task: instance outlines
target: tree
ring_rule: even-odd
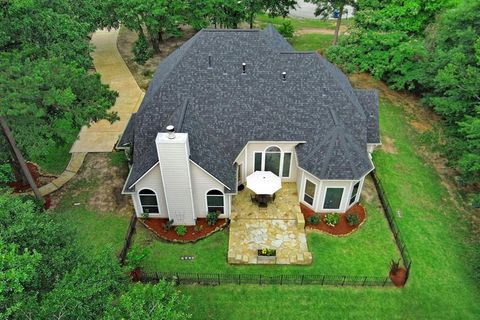
[[[112,258],[111,252],[105,251],[99,254],[89,258],[79,264],[71,271],[66,274],[45,297],[38,308],[40,319],[100,319],[119,294],[126,289],[127,281],[127,277],[116,260]],[[25,316],[28,316],[30,310],[25,310]]]
[[[180,35],[179,26],[186,21],[184,19],[184,14],[188,8],[188,4],[186,0],[122,0],[116,2],[116,11],[118,19],[129,29],[137,31],[143,37],[149,40],[155,53],[160,52],[160,44],[167,35]]]
[[[19,254],[27,250],[30,252],[34,251],[40,254],[39,262],[33,277],[26,288],[29,292],[43,293],[50,290],[56,281],[62,277],[64,273],[72,269],[81,258],[73,245],[74,241],[73,234],[66,227],[55,222],[44,212],[38,212],[38,209],[33,201],[24,201],[22,198],[13,196],[8,193],[2,192],[0,195],[0,238],[7,244],[15,244]]]
[[[313,3],[317,5],[315,12],[314,11],[315,16],[321,16],[324,18],[328,18],[330,15],[338,10],[338,17],[336,23],[335,33],[333,41],[333,45],[336,45],[338,41],[339,32],[343,15],[345,11],[345,6],[349,5],[352,6],[356,6],[356,0],[335,0],[331,1],[325,0],[307,0],[307,2]]]
[[[247,20],[251,29],[253,28],[253,24],[255,20],[256,15],[260,13],[266,11],[271,17],[282,16],[284,17],[288,14],[290,9],[294,9],[297,2],[296,0],[243,0],[244,9]]]
[[[191,314],[188,313],[188,298],[181,294],[172,284],[165,281],[161,281],[156,285],[148,284],[135,284],[130,286],[129,290],[120,296],[118,303],[114,304],[107,313],[106,319],[130,319],[134,320],[138,319],[165,320],[182,320],[191,318]]]
[[[36,273],[36,269],[40,260],[40,256],[37,252],[26,249],[20,251],[17,245],[13,244],[6,244],[0,237],[0,319],[10,319],[22,306],[23,301],[22,296],[28,283],[32,281]]]
[[[424,103],[431,107],[443,117],[448,127],[450,140],[445,147],[445,151],[449,156],[449,161],[460,170],[462,182],[472,184],[480,181],[480,24],[478,17],[480,2],[466,2],[456,7],[448,10],[438,18],[436,23],[432,25],[425,41],[428,55],[421,65],[422,75],[420,81],[424,95]]]

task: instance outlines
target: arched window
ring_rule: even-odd
[[[159,211],[157,199],[155,192],[151,190],[147,189],[141,189],[139,193],[140,202],[142,207],[142,212],[145,213],[159,213]]]
[[[224,193],[218,190],[210,190],[207,194],[206,196],[207,200],[207,211],[210,212],[219,212],[223,214],[224,212]]]
[[[267,148],[265,152],[265,171],[270,171],[278,176],[280,176],[280,169],[281,151],[278,147],[274,146],[270,146],[272,147]]]

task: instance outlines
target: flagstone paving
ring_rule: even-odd
[[[239,192],[232,202],[232,208],[229,241],[228,262],[234,264],[311,264],[312,256],[308,249],[304,225],[304,219],[300,209],[295,183],[283,183],[281,190],[276,193],[276,198],[274,202],[270,202],[267,208],[259,208],[256,204],[252,203],[250,198],[251,192],[247,189]],[[265,248],[276,249],[276,258],[259,258],[257,250]]]

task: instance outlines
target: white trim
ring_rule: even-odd
[[[129,173],[122,189],[121,195],[122,194],[135,194],[135,191],[129,192],[124,192],[125,189],[128,189],[127,184],[128,181],[131,174],[133,170],[130,167]]]
[[[127,188],[129,188],[133,187],[137,183],[145,176],[158,164],[159,164],[159,161],[157,161],[152,167],[139,178],[131,185]],[[163,175],[162,178],[163,180]],[[127,180],[128,182],[128,179]]]
[[[292,164],[292,160],[294,152],[288,151],[287,152],[283,152],[282,154],[281,165],[282,167],[281,176],[279,177],[287,179],[291,178]],[[284,156],[284,155],[287,153],[289,153],[291,155],[290,158],[289,171],[289,175],[285,177],[283,175]]]
[[[231,190],[231,189],[219,180],[214,176],[207,171],[198,164],[192,160],[190,158],[189,161],[196,165],[199,168],[206,173],[211,177],[217,181],[219,183],[228,189]]]
[[[264,156],[262,151],[254,151],[253,154],[253,172],[257,171],[255,169],[255,155],[258,154],[256,153],[261,154],[261,158],[260,169],[259,171],[263,171],[264,165],[263,166],[264,160]]]
[[[196,221],[195,206],[194,204],[193,195],[192,181],[191,176],[190,167],[191,166],[187,165],[187,170],[189,186],[191,203],[192,213],[192,217],[195,225]],[[185,142],[184,145],[185,150],[187,159],[188,160],[190,160],[189,155],[189,139],[188,134],[187,132],[186,143]],[[158,150],[157,148],[157,152],[158,154]],[[163,178],[162,176],[162,180],[163,182]],[[188,161],[186,162],[189,163]]]
[[[338,186],[333,185],[329,186],[326,186],[324,189],[323,197],[321,203],[321,210],[340,210],[341,212],[342,205],[345,195],[345,191],[346,187],[342,186]],[[324,207],[324,203],[326,198],[327,190],[330,188],[334,188],[343,189],[342,196],[341,201],[340,199],[340,204],[339,208],[326,208]]]
[[[141,213],[140,211],[140,216],[143,212],[143,205],[140,196],[140,192],[143,190],[149,190],[153,192],[157,201],[157,208],[159,212],[157,213],[149,213],[149,217],[151,215],[157,216],[161,216],[160,208],[159,203],[160,203],[159,200],[157,192],[154,190],[147,187],[143,187],[145,188],[141,188],[138,192],[136,192],[138,202],[142,211]]]
[[[318,186],[316,182],[312,181],[306,177],[302,180],[301,198],[301,202],[305,204],[315,211],[315,204],[318,192]],[[306,185],[307,181],[308,181],[315,185],[314,195],[313,195],[312,199],[312,203],[311,205],[307,202],[304,200]]]
[[[208,206],[208,199],[207,201],[208,193],[211,191],[215,190],[221,192],[223,196],[223,210],[224,212],[221,214],[226,214],[225,212],[225,193],[217,188],[211,188],[205,192],[205,198],[206,212],[207,210],[206,215],[209,213]],[[215,195],[218,196],[220,195]]]

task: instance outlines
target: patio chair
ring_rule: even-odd
[[[272,202],[276,201],[275,200],[276,194],[274,193],[272,197]]]
[[[251,199],[252,203],[253,203],[257,204],[258,202],[257,196],[252,194],[250,195]]]

